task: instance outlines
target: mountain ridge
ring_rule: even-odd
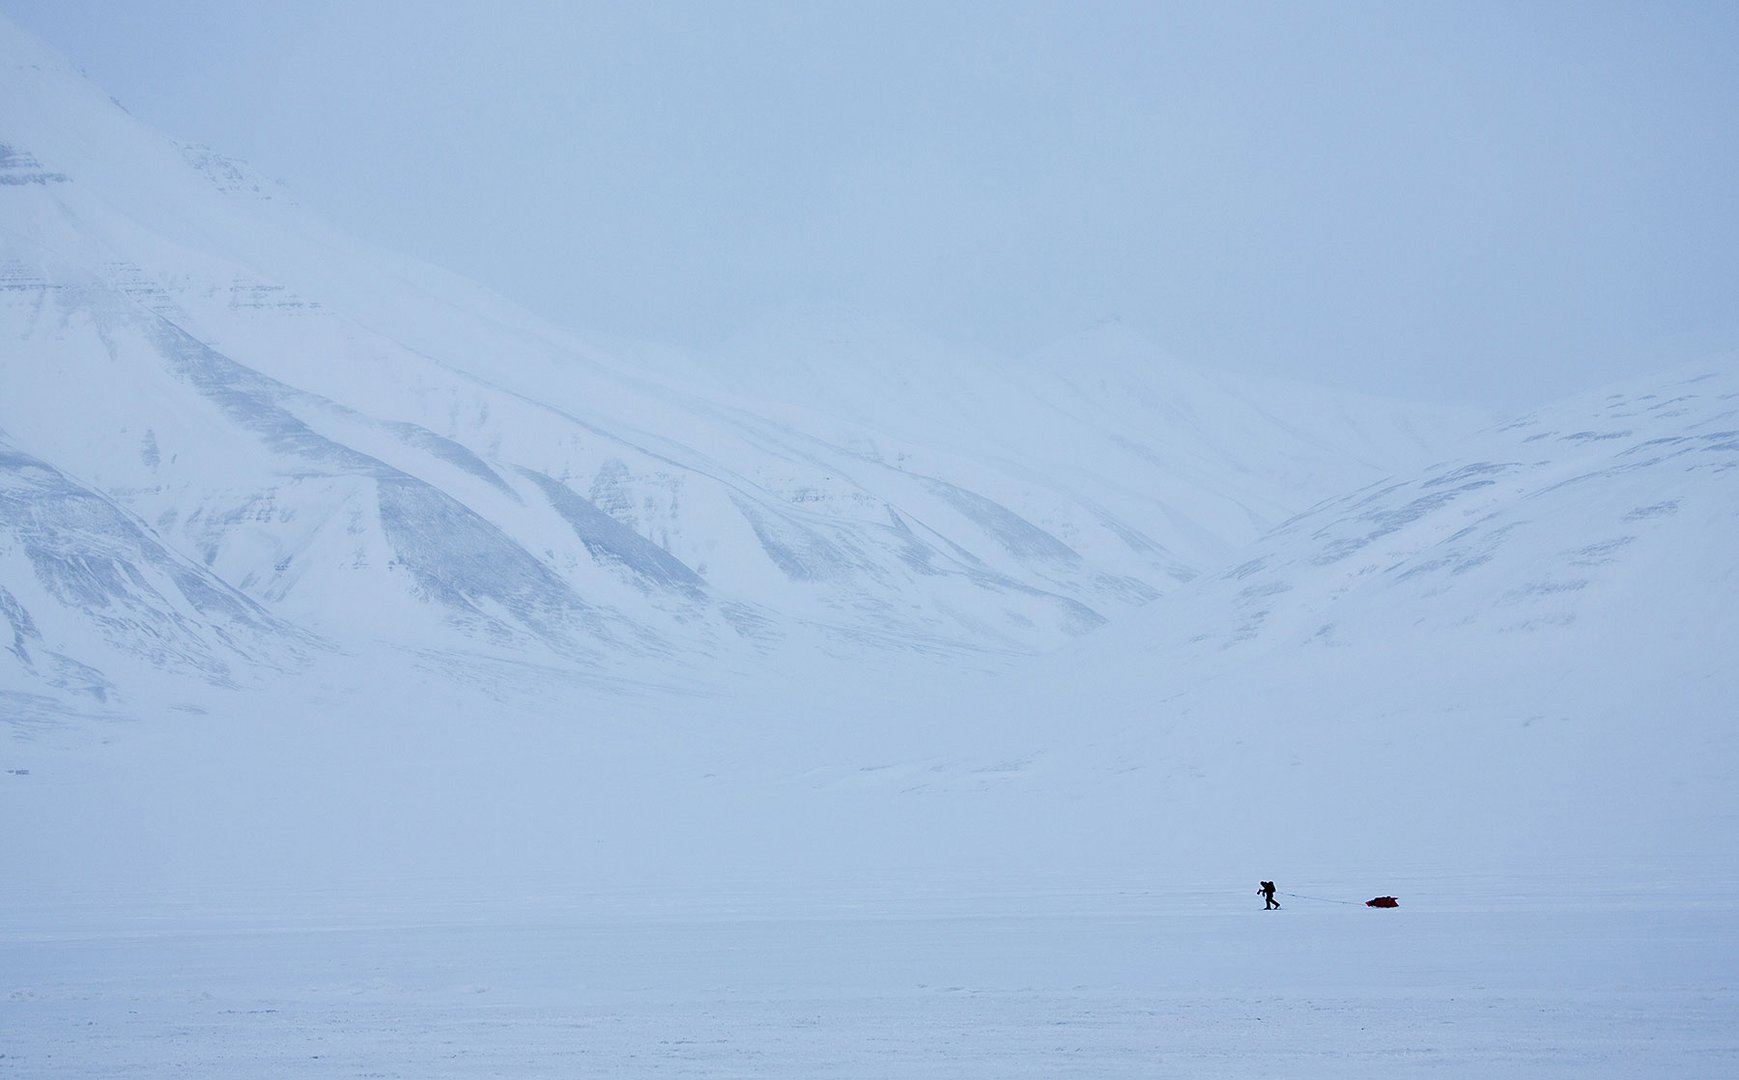
[[[633,355],[614,360],[456,277],[348,242],[238,162],[150,131],[16,29],[0,22],[0,87],[12,105],[2,138],[14,183],[0,189],[0,330],[17,342],[0,373],[0,425],[21,450],[106,494],[178,551],[274,614],[326,639],[405,641],[447,650],[504,650],[597,671],[740,664],[784,639],[813,639],[840,656],[864,646],[982,666],[1045,650],[1154,599],[1294,508],[1310,484],[1321,494],[1378,472],[1309,421],[1320,400],[1288,420],[1174,364],[1142,374],[1142,347],[1124,340],[1046,363],[946,362],[920,344],[881,358],[903,387],[829,414],[830,400],[744,379],[736,394]],[[1419,451],[1408,425],[1455,426],[1451,414],[1373,411],[1384,434],[1359,444]],[[860,379],[878,377],[818,353],[805,360]]]

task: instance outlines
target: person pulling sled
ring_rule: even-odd
[[[1275,898],[1276,886],[1273,881],[1262,881],[1258,890],[1258,894],[1263,896],[1265,900],[1264,910],[1278,909],[1281,907]]]

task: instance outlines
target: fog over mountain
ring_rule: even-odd
[[[796,333],[754,355],[743,374],[618,361],[462,283],[347,242],[310,219],[285,193],[210,149],[181,146],[141,126],[45,52],[16,43],[7,96],[25,107],[9,135],[5,312],[18,345],[5,373],[6,436],[65,486],[98,484],[118,517],[200,569],[201,587],[178,582],[163,601],[190,607],[179,632],[203,642],[211,681],[231,679],[231,633],[199,622],[194,592],[234,591],[304,631],[290,638],[410,641],[451,648],[529,648],[552,662],[636,673],[695,669],[801,638],[847,656],[865,648],[938,653],[1018,653],[1054,644],[1170,590],[1313,499],[1376,477],[1469,421],[1454,413],[1323,392],[1210,379],[1157,359],[1113,326],[1035,357],[980,358],[854,326]],[[35,522],[17,547],[48,593],[18,618],[54,626],[61,607],[94,614],[131,597],[145,571],[105,550],[109,572],[85,581],[78,533]],[[115,689],[73,631],[41,646],[79,669],[87,693]],[[21,651],[12,660],[45,689],[78,682],[40,668]],[[67,424],[68,387],[77,387],[78,424]],[[142,647],[110,634],[100,648],[125,651]]]
[[[251,162],[349,232],[471,277],[568,327],[711,352],[785,312],[860,311],[972,349],[1020,355],[1112,317],[1192,365],[1514,410],[1599,383],[1739,348],[1739,215],[1723,179],[1739,168],[1739,150],[1726,134],[1739,83],[1731,55],[1739,14],[1729,3],[1578,6],[1473,2],[1435,9],[1384,3],[1193,5],[1145,2],[954,4],[670,0],[654,7],[529,0],[305,0],[281,6],[214,1],[2,0],[0,10],[68,55],[147,123]]]
[[[350,238],[224,149],[183,143],[129,114],[56,52],[0,18],[0,863],[0,999],[10,1002],[0,1063],[26,1075],[546,1074],[577,1061],[608,1073],[958,1075],[1144,1075],[1171,1060],[1187,1075],[1387,1075],[1422,1059],[1471,1072],[1694,1075],[1728,1059],[1739,728],[1739,360],[1694,358],[1509,416],[1190,366],[1114,318],[1034,350],[959,345],[850,306],[763,316],[716,348],[650,344],[562,329],[464,278]],[[1248,904],[1256,873],[1283,881],[1284,924]],[[1399,891],[1398,912],[1365,912],[1361,900]]]

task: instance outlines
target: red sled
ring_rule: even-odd
[[[1398,907],[1398,898],[1391,896],[1380,896],[1367,901],[1365,906],[1381,908],[1394,908]]]

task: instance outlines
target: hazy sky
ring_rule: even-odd
[[[137,115],[175,135],[249,160],[350,232],[460,271],[575,329],[707,347],[771,309],[845,308],[883,315],[959,342],[1024,351],[1114,316],[1184,359],[1418,396],[1520,404],[1632,371],[1739,349],[1739,4],[1583,3],[1236,5],[952,3],[574,3],[557,0],[0,0],[0,9],[63,51]]]

